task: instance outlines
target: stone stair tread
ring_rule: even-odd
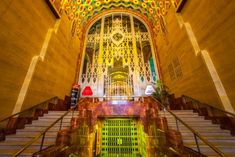
[[[210,136],[203,137],[206,138],[204,139],[211,140],[217,139],[220,140],[235,140],[234,137],[228,136],[223,136],[225,135],[221,136],[210,135]],[[193,139],[194,141],[194,137],[192,136],[185,136],[182,138],[186,140]]]
[[[170,110],[174,113],[179,114],[199,114],[195,112],[194,112],[191,110]],[[164,111],[159,111],[159,113],[164,114]],[[167,111],[165,111],[165,114],[171,114]]]
[[[61,116],[65,114],[63,113],[56,113],[58,112],[51,113],[51,112],[47,114],[43,114],[46,116],[56,115],[60,115]],[[75,114],[69,113],[64,116],[70,116],[75,115],[73,116],[80,114],[78,113],[73,113]]]
[[[40,131],[41,132],[46,129],[45,125],[44,127],[36,126],[30,126],[32,127],[27,127],[25,131],[25,132],[28,131],[26,132],[33,131]],[[57,126],[55,127],[53,127],[48,130],[49,131],[59,131],[59,128],[61,127]],[[61,129],[66,129],[70,127],[67,126],[62,126]]]
[[[176,110],[170,110],[174,113],[180,114],[184,113],[182,114],[197,114],[198,116],[198,113],[194,112],[192,110],[184,112],[181,112],[186,110],[180,110],[182,111]],[[172,114],[167,111],[165,111],[165,112],[161,110],[162,111],[157,112],[160,114],[167,114],[171,115]],[[175,111],[176,111],[176,112],[175,113]]]
[[[209,125],[211,126],[197,127],[197,129],[209,128],[214,129],[216,129],[214,128],[221,130],[220,126],[219,125],[211,124]],[[195,123],[197,124],[190,124],[190,127],[198,126],[203,125],[205,124],[199,124]],[[176,127],[176,123],[168,123],[168,126]],[[182,124],[178,124],[179,127],[186,127],[186,126]]]
[[[66,111],[48,111],[48,113],[64,113],[68,111]],[[74,111],[74,113],[80,113],[78,111]],[[72,114],[72,111],[71,112]]]
[[[201,127],[205,128],[209,126],[207,125],[211,125],[213,124],[203,123],[185,123],[188,125],[192,128],[197,127],[195,128]],[[171,127],[176,127],[176,123],[168,123],[168,126]],[[178,127],[187,127],[185,125],[181,124],[178,123]]]
[[[41,133],[42,131],[42,130],[28,129],[24,129],[22,130],[17,130],[16,134],[19,133],[27,133],[31,132],[36,133]],[[57,129],[55,130],[51,130],[51,129],[46,132],[49,133],[47,132],[53,133],[59,131]]]
[[[211,121],[199,120],[188,120],[180,119],[183,120],[185,123],[190,124],[194,123],[197,124],[208,124],[212,125],[212,122]],[[168,120],[166,121],[170,124],[176,124],[176,120],[175,119],[173,120]],[[178,124],[181,124],[180,120],[179,122],[178,120]]]
[[[230,136],[230,132],[226,130],[199,130],[195,129],[197,132],[202,133],[228,133]],[[183,133],[192,132],[190,130],[186,129],[179,129],[180,132]]]
[[[205,137],[210,136],[218,136],[225,135],[229,137],[230,136],[232,136],[228,133],[224,132],[218,132],[220,133],[216,132],[200,132],[198,133],[202,135],[203,136],[207,136]],[[182,136],[193,135],[193,133],[191,132],[181,132]]]
[[[187,111],[183,111],[181,112],[180,110],[176,111],[172,111],[187,124],[194,129],[201,135],[220,150],[226,154],[226,156],[231,157],[235,157],[235,137],[231,136],[230,131],[228,130],[222,130],[218,124],[212,124],[212,120],[205,120],[203,116],[200,116],[196,113]],[[183,138],[184,145],[188,147],[197,151],[197,148],[193,134],[184,125],[179,122],[178,125]],[[198,142],[200,146],[201,152],[209,157],[218,157],[219,155],[215,152],[207,145],[199,139],[198,138]],[[164,116],[167,118],[169,128],[172,129],[177,130],[175,119],[170,113],[165,113],[165,115],[162,111],[159,115]]]
[[[24,145],[28,142],[26,141],[7,141],[3,142],[0,142],[0,146],[4,146],[9,145],[11,146],[16,145]],[[44,144],[42,145],[50,145],[54,144],[54,142],[44,141]],[[31,145],[39,145],[42,143],[40,142],[36,142]]]
[[[23,134],[17,135],[19,134],[16,134],[12,135],[6,136],[6,140],[8,138],[20,138],[24,137],[29,138],[33,138],[37,136],[38,135],[27,134]],[[47,135],[46,133],[46,137],[51,137],[49,136],[55,137],[52,135]]]
[[[6,136],[6,140],[3,142],[11,142],[9,141],[16,142],[21,141],[25,142],[29,142],[30,141],[38,135],[39,134],[16,134],[14,135]],[[45,140],[43,141],[47,142],[49,141],[51,142],[55,142],[57,134],[46,134],[45,136]],[[38,142],[40,142],[42,138],[42,136],[38,138],[37,141]]]
[[[193,110],[170,110],[173,112],[193,112]],[[163,112],[162,109],[161,111]]]
[[[222,157],[220,155],[213,151],[204,151],[201,153],[206,154],[207,154],[207,157]],[[235,157],[235,153],[231,152],[223,152],[226,156],[227,157]],[[195,148],[195,150],[196,150],[196,149]]]
[[[53,118],[53,116],[60,117],[65,114],[52,113],[48,114],[46,114],[42,117],[48,117],[52,116]],[[79,114],[68,114],[63,117],[68,117],[77,116]]]
[[[194,122],[199,123],[207,123],[211,124],[213,123],[209,120],[199,119],[194,119],[196,118],[193,119],[181,118],[179,118],[185,122],[191,122],[196,123]],[[168,117],[167,121],[171,123],[176,123],[176,122],[175,118],[173,119],[174,118],[170,119]],[[181,122],[179,121],[178,121],[179,123]],[[215,125],[217,124],[212,124]]]
[[[195,113],[191,114],[178,114],[176,113],[178,117],[193,117],[193,118],[197,117],[204,118],[204,116],[199,116],[199,115]],[[169,113],[164,113],[166,114],[162,113],[157,114],[161,116],[162,117],[166,117],[164,116],[169,117],[175,117]]]
[[[26,124],[24,129],[17,129],[16,134],[11,135],[7,135],[5,141],[0,142],[0,156],[3,157],[9,157],[16,153],[21,148],[27,143],[37,136],[38,135],[60,117],[67,111],[49,111],[49,113],[44,115],[43,117],[39,117],[38,120],[33,120],[32,124]],[[60,120],[58,123],[54,125],[51,129],[49,129],[45,136],[45,138],[43,147],[47,147],[47,146],[55,144],[57,133],[59,130],[60,124]],[[42,137],[40,137],[36,142],[29,146],[30,147],[18,156],[21,157],[31,157],[33,153],[38,151],[41,144],[41,141]],[[62,129],[64,129],[69,128],[72,115],[70,112],[69,114],[64,117],[63,122]],[[76,114],[75,112],[73,117],[77,117],[78,111]]]
[[[27,126],[37,124],[42,125],[40,124],[45,124],[50,125],[54,122],[52,121],[44,121],[46,122],[42,121],[37,121],[39,122],[34,122],[31,124],[26,124]],[[63,120],[63,124],[70,124],[70,121],[65,120],[64,122]],[[60,124],[60,121],[55,124],[55,125],[58,124],[56,125]]]
[[[56,119],[61,118],[61,115],[46,115],[37,119],[40,119],[38,120],[45,119],[51,119],[58,120]],[[63,119],[71,119],[73,117],[77,117],[75,116],[74,116],[70,115],[72,116],[68,115],[66,116],[64,116]]]
[[[50,123],[40,123],[38,124],[38,123],[34,123],[34,124],[26,124],[25,127],[27,128],[27,127],[31,127],[31,126],[38,126],[38,127],[43,127],[44,125],[45,127],[49,127],[51,124]],[[62,126],[70,126],[70,123],[63,123]],[[54,126],[60,126],[60,124],[56,124]],[[53,126],[52,126],[53,127]]]
[[[24,128],[27,129],[42,129],[40,130],[46,129],[47,126],[28,126]],[[61,126],[54,126],[49,129],[52,129],[59,128]],[[70,127],[68,126],[63,126],[60,128],[64,129]],[[58,129],[58,130],[59,130],[60,129]]]
[[[217,145],[216,147],[221,150],[226,151],[225,149],[227,149],[227,151],[230,150],[235,153],[235,149],[232,147],[230,146],[232,145],[223,146],[225,145]],[[209,151],[213,151],[212,148],[211,148],[207,145],[200,145],[200,149],[202,149],[202,150],[206,148],[210,148],[208,150],[209,153]],[[189,145],[185,144],[185,146],[192,148],[196,150],[197,150],[197,146],[195,145]]]
[[[11,150],[7,149],[5,150],[1,150],[0,154],[1,152],[0,156],[4,155],[8,155],[12,156],[14,154],[18,151],[20,150],[18,149],[9,149]],[[28,156],[32,156],[32,154],[40,150],[37,149],[27,149],[23,152],[22,153],[19,157],[22,156],[27,155]]]
[[[36,122],[34,123],[39,122],[50,122],[51,123],[55,121],[55,119],[53,118],[41,118],[37,121],[36,121],[31,122],[33,123]],[[69,118],[65,118],[64,117],[63,122],[68,122],[66,121],[70,122],[72,120]]]
[[[208,131],[216,131],[220,130],[218,127],[212,127],[200,128],[196,128],[192,127],[194,130],[199,131],[207,130]],[[186,127],[180,126],[179,126],[179,130],[190,130],[185,126]],[[175,126],[167,126],[171,129],[177,130],[177,127]],[[221,130],[226,132],[228,131],[229,132],[228,130]]]
[[[213,145],[217,147],[228,147],[235,146],[235,140],[234,143],[224,142],[225,141],[221,142],[213,142]],[[189,146],[196,146],[195,142],[185,142],[184,140],[184,145]],[[210,147],[204,143],[205,142],[199,141],[201,142],[198,141],[200,146],[207,146]]]
[[[225,152],[228,157],[235,157],[235,137],[230,136],[230,131],[220,129],[219,125],[215,124],[212,124],[211,120],[205,120],[203,116],[200,116],[196,113],[191,110],[174,110],[173,113],[174,113],[203,136],[214,145],[220,149],[221,151]],[[39,118],[39,119],[32,122],[32,124],[27,124],[24,129],[17,130],[17,134],[7,136],[5,141],[0,143],[0,156],[11,156],[13,153],[19,151],[15,148],[18,146],[22,146],[31,140],[52,123],[67,111],[49,111],[48,114],[44,114],[44,116]],[[197,147],[194,140],[194,137],[191,132],[184,125],[179,123],[179,127],[183,137],[184,145],[193,149],[197,151]],[[50,129],[46,135],[44,145],[46,146],[54,144],[56,139],[57,133],[59,130],[60,121]],[[216,156],[218,155],[205,144],[200,140],[198,140],[199,144],[200,144],[201,152],[208,156]],[[41,136],[35,143],[20,156],[31,156],[34,152],[38,151],[37,146],[40,146]],[[170,115],[170,113],[164,113],[161,110],[159,115],[164,116],[165,114],[168,122],[168,126],[172,129],[176,130],[176,125],[174,117]],[[70,121],[72,117],[72,113],[70,113],[64,117],[62,129],[68,128],[70,125]],[[77,117],[78,112],[74,113],[74,117]],[[9,149],[3,149],[4,146],[9,147]]]
[[[39,132],[43,131],[43,129],[41,130],[28,128],[27,129],[19,130],[17,130],[16,134],[20,132],[20,133],[25,132],[36,132],[41,133]],[[59,130],[57,129],[51,128],[53,129],[50,129],[46,132],[56,132]]]

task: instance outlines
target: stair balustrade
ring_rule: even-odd
[[[231,135],[235,136],[235,114],[224,110],[210,105],[196,100],[190,97],[184,95],[180,98],[181,100],[181,104],[182,104],[188,108],[189,108],[195,111],[193,112],[198,112],[199,115],[204,116],[205,116],[206,119],[211,120],[213,124],[219,124],[221,128],[221,129],[230,130],[231,134]]]
[[[40,147],[39,151],[42,151],[43,149],[44,142],[46,133],[53,127],[57,124],[59,124],[59,127],[58,132],[61,131],[64,117],[68,115],[70,112],[72,115],[72,119],[74,115],[74,111],[77,109],[75,108],[73,109],[72,109],[68,111],[67,111],[57,119],[51,124],[42,131],[30,141],[25,144],[22,148],[13,155],[13,157],[17,157],[18,156],[34,143],[40,138],[42,138],[41,141]],[[78,104],[84,101],[84,99],[80,99],[78,103]]]
[[[40,143],[40,148],[39,150],[41,151],[43,147],[45,136],[48,130],[50,129],[58,123],[60,123],[59,129],[58,131],[62,130],[61,129],[63,120],[66,115],[70,112],[72,111],[68,111],[66,112],[59,118],[48,127],[45,129],[38,135],[33,138],[34,139],[30,141],[17,152],[13,155],[13,157],[17,157],[18,156],[31,145],[35,142],[41,137],[42,137],[41,144]]]
[[[43,116],[44,113],[48,113],[48,110],[54,109],[59,100],[58,97],[54,97],[47,100],[29,108],[19,112],[7,117],[0,120],[0,141],[1,141],[5,140],[5,136],[10,134],[14,134],[16,133],[16,129],[21,129],[25,127],[25,124],[31,124],[34,119],[35,121],[39,117]]]
[[[165,111],[166,112],[170,114],[170,115],[174,117],[176,125],[177,131],[181,132],[180,131],[180,129],[179,125],[183,125],[184,126],[191,132],[194,137],[195,143],[197,147],[197,152],[198,154],[202,154],[200,144],[201,146],[201,142],[203,143],[207,145],[210,148],[218,155],[222,157],[226,157],[226,155],[220,150],[210,142],[203,136],[198,132],[191,127],[184,121],[180,118],[174,113],[169,109],[158,101],[156,98],[152,97],[151,97],[153,101],[157,102],[156,104],[160,106],[158,107],[162,109],[164,113],[163,116],[166,117]],[[199,140],[201,141],[200,143]]]

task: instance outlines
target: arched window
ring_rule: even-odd
[[[95,22],[89,29],[87,34],[87,38],[84,51],[85,51],[82,74],[80,80],[81,87],[85,89],[85,86],[91,86],[95,97],[118,98],[126,98],[144,96],[146,86],[157,79],[156,70],[152,46],[149,32],[143,22],[129,14],[121,13],[113,13],[102,17]]]

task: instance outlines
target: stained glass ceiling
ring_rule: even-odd
[[[164,17],[167,13],[168,9],[169,9],[171,4],[170,0],[67,0],[67,1],[64,5],[64,9],[70,20],[77,20],[77,22],[80,27],[80,28],[89,20],[95,15],[99,14],[105,11],[115,9],[120,9],[124,11],[126,10],[130,10],[143,15],[149,19],[150,20],[157,31],[161,29],[162,23],[164,20],[163,16]]]

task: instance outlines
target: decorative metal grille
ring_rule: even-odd
[[[93,89],[94,96],[103,97],[122,96],[126,96],[130,97],[135,96],[144,96],[144,91],[147,85],[155,81],[156,77],[156,73],[151,71],[150,65],[149,58],[152,54],[150,42],[150,38],[149,33],[143,23],[138,20],[131,15],[119,14],[114,14],[103,18],[95,23],[88,34],[86,53],[88,57],[88,61],[84,64],[86,71],[83,72],[80,83],[82,88],[88,85],[92,87]],[[129,69],[125,73],[125,78],[123,79],[121,84],[114,80],[112,76],[110,71],[115,72],[115,68],[121,70],[117,67],[121,67],[124,69]],[[147,46],[150,49],[146,49]]]
[[[101,157],[138,157],[140,156],[138,144],[138,137],[137,133],[138,133],[136,124],[135,120],[131,119],[119,118],[111,118],[105,120],[102,129],[102,134]]]

